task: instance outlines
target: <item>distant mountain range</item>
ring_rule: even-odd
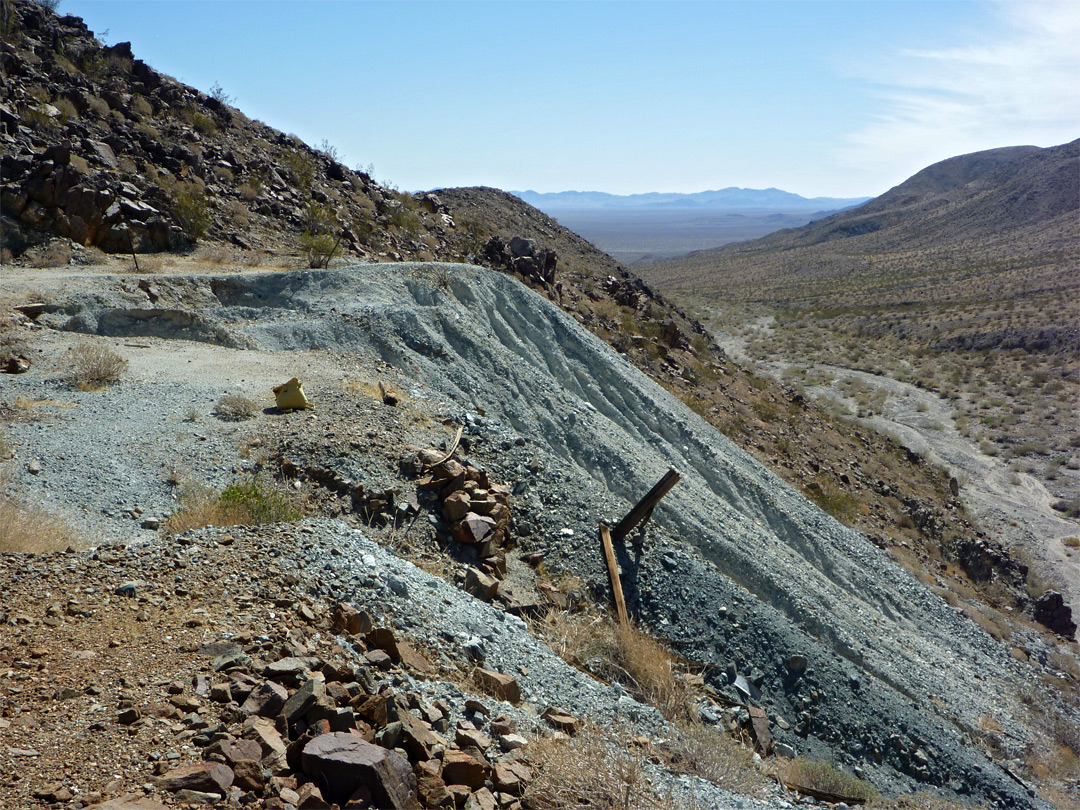
[[[681,209],[702,211],[731,210],[833,211],[859,205],[867,201],[869,197],[847,198],[816,197],[808,198],[775,188],[759,189],[729,187],[723,189],[689,193],[671,193],[655,192],[626,195],[618,195],[595,191],[569,191],[549,193],[540,193],[530,190],[509,192],[546,213],[569,210],[676,210]]]

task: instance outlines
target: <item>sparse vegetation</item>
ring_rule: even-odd
[[[176,190],[173,200],[173,215],[186,236],[193,241],[197,241],[205,235],[210,224],[209,204],[205,191],[190,184],[183,184]]]
[[[288,494],[271,483],[257,477],[233,483],[220,492],[198,487],[188,488],[181,496],[178,508],[166,521],[165,528],[169,534],[177,534],[193,529],[209,526],[255,525],[295,521],[301,516],[301,512]]]
[[[0,553],[40,553],[62,551],[70,547],[78,547],[82,544],[66,522],[44,506],[13,494],[9,471],[0,465]]]
[[[776,761],[776,771],[779,779],[789,786],[806,788],[824,793],[865,801],[875,799],[878,795],[877,791],[865,781],[840,771],[830,764],[825,762],[797,757],[798,758]]]
[[[258,404],[244,395],[229,394],[221,397],[215,405],[214,415],[224,421],[242,421],[254,418],[259,412]]]
[[[127,367],[127,360],[105,345],[96,343],[81,343],[71,348],[68,353],[69,371],[72,383],[80,389],[89,391],[100,390],[110,383],[118,380]]]
[[[536,778],[524,794],[529,807],[541,810],[560,810],[565,807],[580,810],[654,810],[662,804],[661,799],[650,785],[643,764],[643,753],[634,749],[624,740],[616,740],[593,728],[586,729],[567,739],[537,739],[529,747],[530,761],[536,769]]]
[[[693,707],[693,691],[678,671],[678,665],[674,657],[662,644],[635,627],[622,629],[604,612],[573,613],[566,611],[551,611],[537,629],[545,640],[561,658],[604,679],[619,682],[640,700],[655,707],[668,719],[696,720]]]

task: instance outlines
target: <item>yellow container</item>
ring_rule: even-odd
[[[289,381],[272,389],[276,399],[276,407],[283,412],[302,409],[310,409],[314,407],[305,395],[301,384],[296,377]]]

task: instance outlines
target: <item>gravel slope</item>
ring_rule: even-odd
[[[971,741],[982,717],[994,717],[1023,741],[1026,710],[1018,699],[1031,675],[1004,648],[956,614],[864,538],[838,524],[780,481],[563,313],[510,278],[477,267],[442,265],[451,282],[444,290],[430,266],[376,265],[335,270],[192,278],[154,278],[161,296],[154,308],[136,292],[120,292],[101,282],[41,319],[60,327],[141,342],[146,334],[257,348],[278,360],[277,352],[322,351],[387,361],[470,426],[472,456],[519,486],[515,512],[530,546],[547,551],[553,565],[576,571],[601,590],[604,578],[594,538],[598,520],[615,520],[672,465],[684,478],[658,509],[641,548],[619,550],[631,608],[694,658],[713,665],[710,677],[722,688],[731,663],[760,681],[770,716],[784,718],[776,734],[799,749],[857,767],[882,788],[910,790],[931,785],[1013,806],[1035,804],[1020,785],[983,757]],[[784,663],[794,653],[807,654],[811,666],[802,678],[792,677]],[[94,438],[73,430],[69,454]],[[196,310],[197,317],[180,319],[165,313]],[[267,384],[245,372],[244,385]]]

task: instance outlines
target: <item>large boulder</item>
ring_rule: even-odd
[[[303,772],[321,785],[323,794],[328,801],[343,804],[358,791],[366,788],[370,793],[375,806],[389,810],[420,810],[417,781],[408,761],[394,752],[365,741],[359,736],[346,732],[332,732],[315,737],[307,744],[302,753],[301,761]]]

